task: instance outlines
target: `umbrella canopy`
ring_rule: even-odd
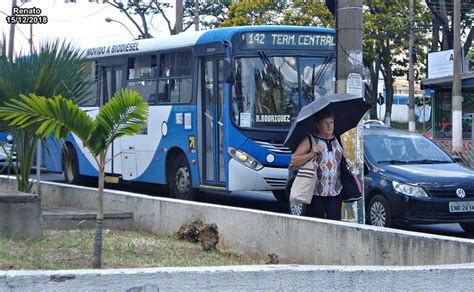
[[[333,112],[335,116],[335,122],[334,135],[340,135],[356,126],[367,110],[373,106],[364,101],[362,97],[348,94],[332,94],[321,97],[301,109],[291,127],[284,143],[285,146],[289,147],[293,153],[303,138],[315,131],[315,118],[320,111],[329,110]]]

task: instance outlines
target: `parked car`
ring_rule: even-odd
[[[383,121],[371,119],[372,120],[367,120],[363,122],[363,126],[366,127],[373,127],[371,126],[380,127],[388,127]]]
[[[452,122],[450,121],[439,122],[438,130],[436,136],[436,138],[443,139],[451,138],[452,136]],[[463,114],[462,119],[462,134],[463,138],[470,138],[471,136],[472,128],[472,113],[466,113],[468,114]],[[433,131],[432,127],[429,127],[422,135],[430,139],[433,139]]]
[[[12,160],[16,159],[16,157],[15,153],[12,153],[13,149],[13,140],[12,136],[8,133],[4,132],[0,132],[0,162],[4,162],[8,160],[12,161]]]
[[[389,227],[396,223],[411,224],[459,223],[466,232],[474,232],[474,171],[460,165],[434,142],[418,134],[404,131],[380,128],[365,128],[364,133],[365,165],[364,164],[366,223],[373,225]]]

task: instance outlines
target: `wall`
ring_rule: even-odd
[[[271,253],[278,254],[281,263],[290,263],[324,265],[401,265],[432,265],[474,262],[474,240],[462,239],[383,228],[352,223],[339,222],[252,210],[148,196],[108,190],[104,193],[106,209],[133,212],[136,226],[147,231],[162,234],[173,234],[183,224],[199,218],[207,223],[217,223],[223,244],[265,256]],[[84,208],[94,208],[96,201],[96,189],[50,183],[43,183],[42,188],[43,204]],[[5,189],[13,184],[7,179],[0,177],[0,184]]]

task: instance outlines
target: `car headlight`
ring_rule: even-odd
[[[228,150],[229,154],[237,161],[246,166],[254,170],[259,170],[263,168],[263,165],[257,160],[248,154],[240,150],[238,150],[232,147],[229,147]]]
[[[428,197],[428,196],[422,187],[405,184],[396,181],[392,181],[393,188],[394,188],[396,192],[409,196],[416,197]]]

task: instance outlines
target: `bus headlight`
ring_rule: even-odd
[[[228,147],[228,153],[237,161],[246,166],[257,171],[263,168],[263,165],[257,160],[248,154],[242,151],[236,149],[232,147]]]

